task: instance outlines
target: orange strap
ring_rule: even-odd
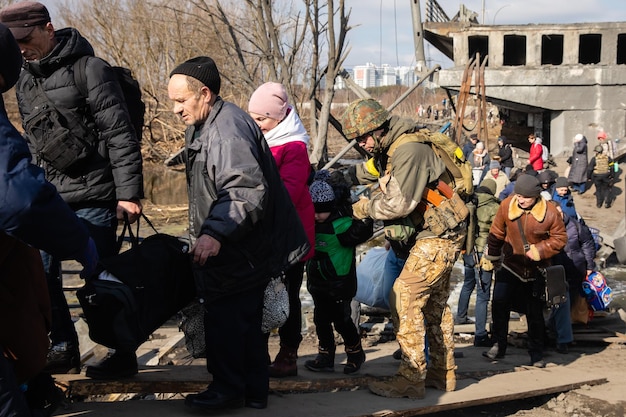
[[[436,207],[439,206],[444,199],[448,199],[452,198],[454,191],[449,185],[439,179],[435,190],[426,187],[423,192],[422,199],[417,205],[416,209],[423,213],[428,209],[430,204]]]

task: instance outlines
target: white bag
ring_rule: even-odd
[[[384,268],[387,256],[389,251],[382,247],[376,247],[369,250],[363,257],[356,269],[357,275],[357,292],[354,299],[366,305],[389,310],[389,295],[395,279],[387,280],[390,282],[384,282]]]
[[[289,299],[287,289],[284,280],[284,275],[282,275],[272,278],[265,289],[263,310],[262,327],[263,333],[269,333],[272,329],[279,328],[285,323],[289,315]]]

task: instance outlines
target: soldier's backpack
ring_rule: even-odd
[[[133,76],[131,70],[127,68],[118,66],[111,66],[116,75],[125,99],[131,121],[136,134],[137,139],[141,141],[144,122],[145,108],[145,104],[142,100],[142,95],[140,86],[138,82]],[[84,56],[75,61],[73,68],[75,83],[82,96],[87,97],[88,95],[86,73],[86,68],[87,60],[91,58],[100,59],[100,58],[88,56]]]
[[[403,240],[405,235],[411,235],[410,229],[423,221],[430,231],[439,236],[451,232],[456,233],[457,227],[469,217],[469,209],[465,203],[473,193],[473,182],[471,165],[465,158],[461,149],[455,142],[446,135],[440,132],[432,132],[427,129],[422,129],[416,132],[403,135],[394,142],[386,152],[390,159],[398,147],[406,143],[423,143],[429,145],[435,154],[439,157],[446,167],[445,175],[441,176],[436,187],[436,191],[426,187],[421,201],[411,216],[408,227],[409,233],[399,233],[394,230],[395,225],[385,229],[385,233],[388,238],[394,240]],[[386,171],[391,171],[391,164],[387,163]]]
[[[449,178],[445,181],[459,194],[460,198],[467,199],[473,192],[473,185],[472,168],[469,162],[465,158],[462,150],[453,140],[443,133],[439,132],[432,132],[427,129],[422,129],[417,132],[404,135],[394,142],[390,147],[387,153],[389,156],[394,152],[396,148],[405,143],[416,142],[429,144],[431,148],[439,157],[446,166]]]

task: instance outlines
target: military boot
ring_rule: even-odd
[[[351,347],[346,346],[347,362],[344,368],[344,374],[351,374],[357,372],[365,361],[366,357],[364,352],[362,348],[361,341],[355,345]]]
[[[435,388],[439,390],[450,392],[455,390],[456,386],[456,378],[454,370],[428,369],[427,372],[425,382],[425,386]]]
[[[311,360],[307,360],[305,363],[305,367],[310,370],[316,372],[334,372],[334,363],[335,351],[334,347],[331,349],[326,349],[319,347],[318,354],[315,359]]]
[[[368,388],[373,393],[380,396],[391,398],[401,398],[406,397],[414,399],[423,399],[425,396],[425,385],[424,381],[419,381],[417,382],[411,381],[400,375],[394,375],[391,379],[384,381],[375,381],[369,384]]]
[[[269,377],[279,378],[297,375],[297,349],[288,347],[281,344],[280,349],[273,363],[269,367]]]

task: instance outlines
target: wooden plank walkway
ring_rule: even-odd
[[[310,416],[342,417],[347,416],[370,417],[393,417],[422,415],[430,413],[528,398],[536,396],[559,393],[585,386],[591,386],[607,382],[604,378],[591,377],[589,373],[560,366],[528,370],[499,374],[479,380],[468,378],[460,380],[456,391],[447,393],[427,388],[426,397],[420,400],[384,398],[372,394],[362,386],[355,384],[351,390],[338,390],[330,392],[296,393],[283,392],[270,395],[268,409],[263,410],[241,409],[227,411],[229,416],[273,416],[277,417]],[[68,417],[72,416],[107,417],[112,416],[127,417],[141,415],[148,415],[152,417],[171,416],[190,416],[183,403],[181,396],[177,399],[162,401],[88,402],[72,404],[68,409],[54,415]],[[352,380],[356,383],[358,378]]]

